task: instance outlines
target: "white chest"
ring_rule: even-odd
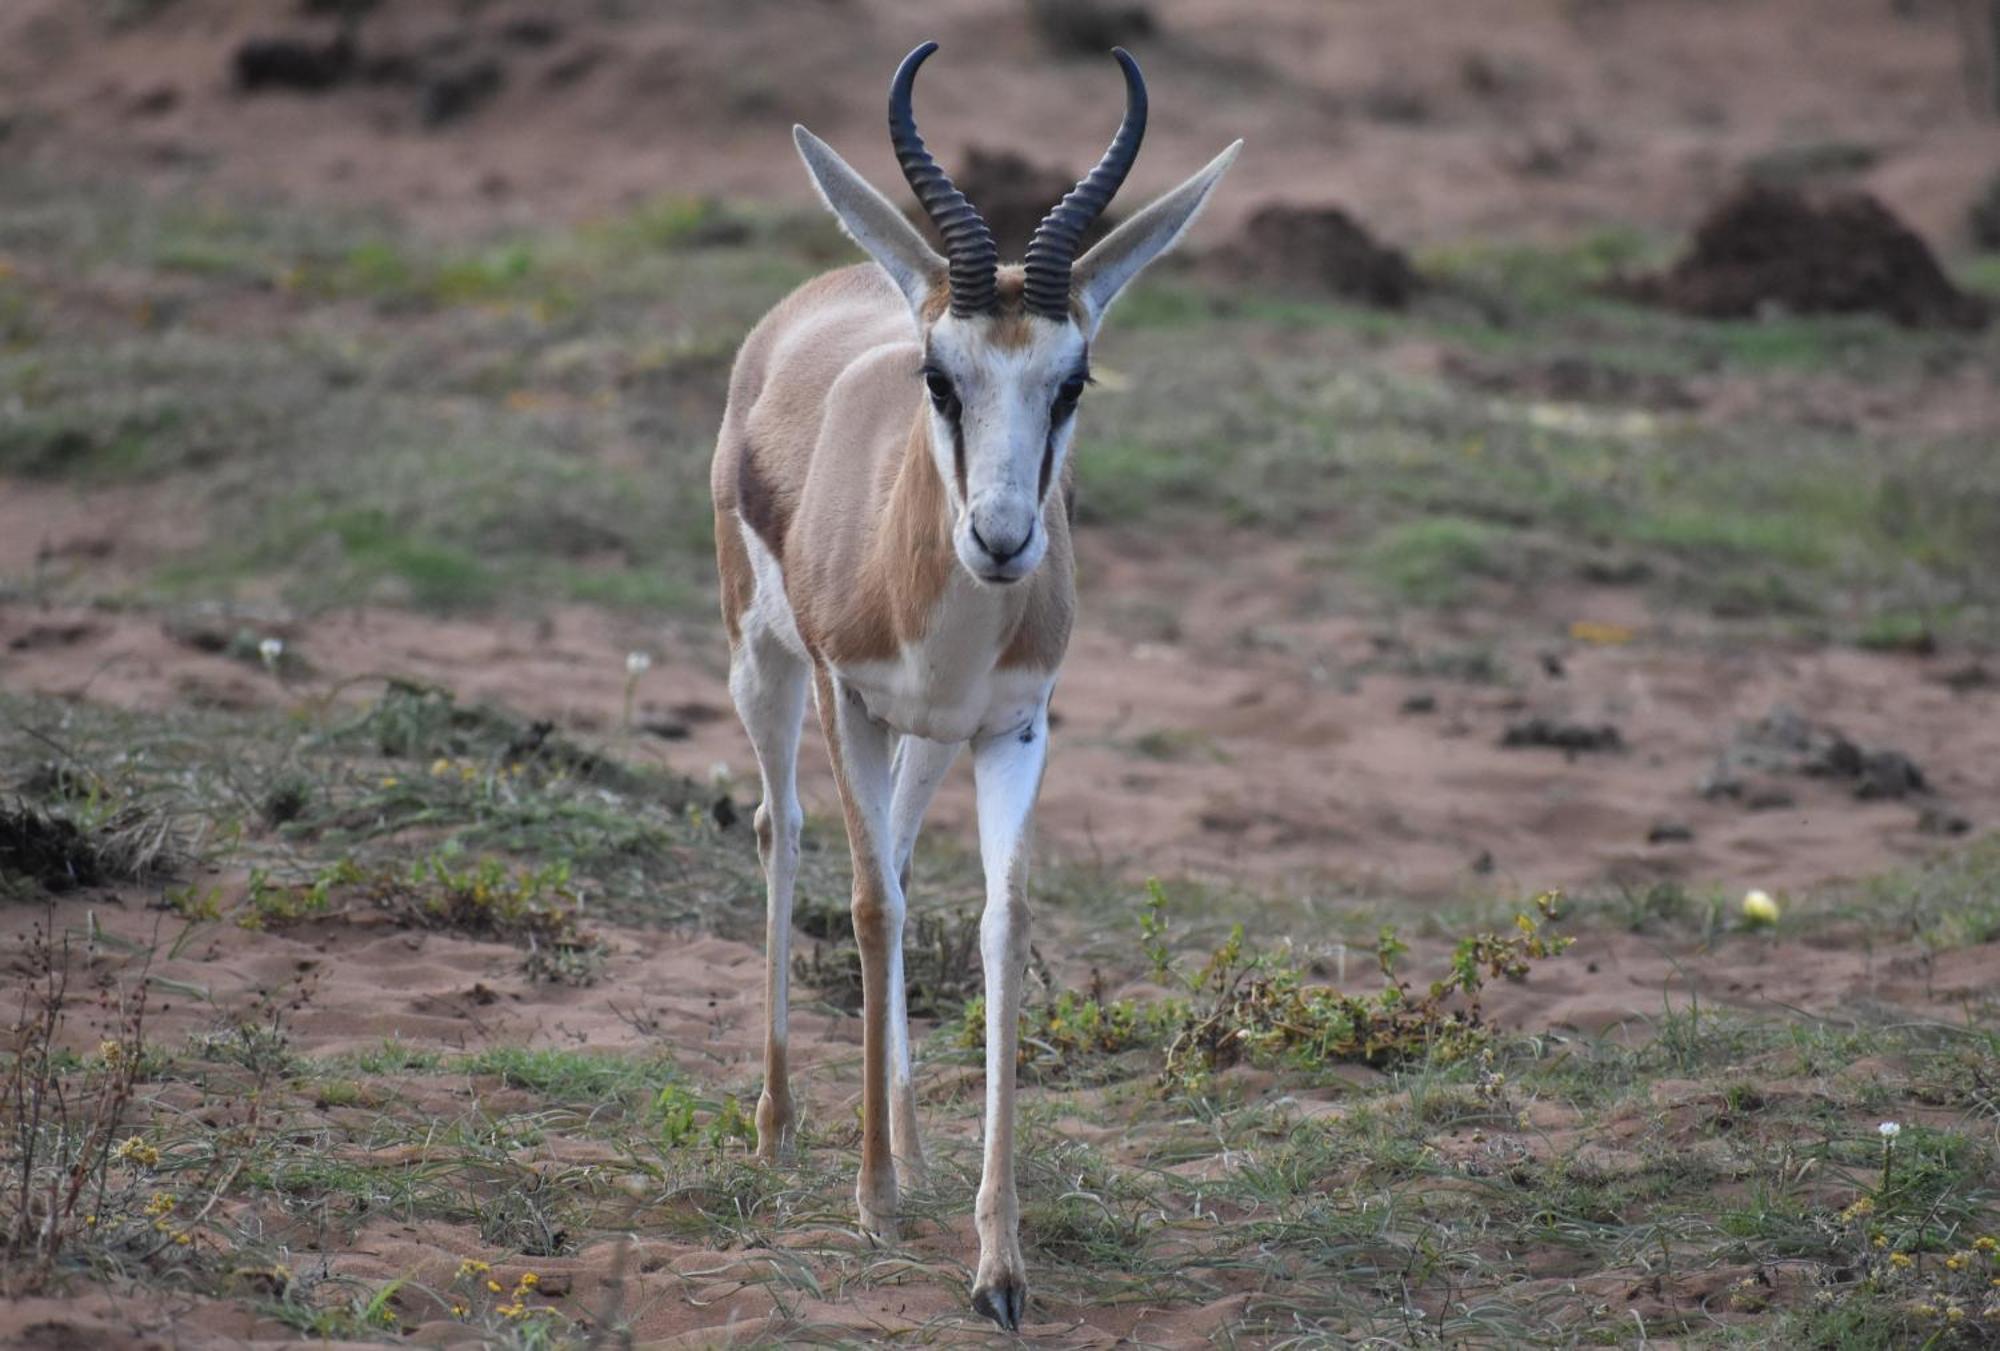
[[[1008,619],[1004,601],[999,593],[954,579],[937,619],[921,640],[904,646],[894,658],[840,667],[837,677],[860,696],[869,716],[899,731],[939,742],[958,742],[1014,730],[1026,724],[1047,698],[1054,679],[1053,672],[998,668]]]

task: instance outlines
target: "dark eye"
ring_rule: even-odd
[[[926,367],[922,372],[929,394],[938,407],[943,408],[956,398],[955,390],[951,380],[943,371],[934,367]]]
[[[1055,406],[1060,410],[1074,409],[1081,397],[1088,379],[1082,375],[1073,375],[1062,383],[1058,388]]]

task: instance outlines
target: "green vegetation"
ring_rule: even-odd
[[[587,913],[646,925],[754,931],[759,910],[746,832],[673,807],[668,787],[599,748],[563,741],[438,690],[400,685],[356,709],[131,715],[14,700],[0,707],[0,747],[16,765],[61,760],[23,781],[21,807],[99,841],[127,811],[206,824],[177,848],[239,880],[184,887],[151,947],[43,922],[27,1008],[0,1063],[8,1136],[0,1219],[13,1289],[52,1288],[93,1274],[251,1306],[308,1335],[394,1339],[438,1318],[469,1322],[503,1345],[579,1345],[603,1310],[542,1271],[630,1232],[763,1256],[737,1273],[785,1298],[765,1333],[782,1341],[818,1335],[787,1308],[902,1281],[960,1282],[955,1229],[978,1170],[976,1048],[983,1016],[965,902],[979,891],[971,858],[926,852],[913,966],[933,1001],[958,1000],[920,1048],[933,1183],[911,1191],[905,1245],[883,1255],[823,1237],[847,1223],[858,1134],[845,1113],[807,1112],[801,1163],[773,1171],[750,1162],[752,1082],[727,1076],[698,1042],[619,1052],[542,1037],[461,1048],[414,1036],[318,1058],[299,1051],[285,988],[174,1039],[150,1031],[156,1006],[207,995],[143,972],[254,923],[278,927],[394,923],[539,947]],[[1238,1292],[1243,1336],[1618,1342],[1633,1329],[1703,1342],[1977,1342],[1992,1332],[2000,1211],[1989,1103],[2000,1060],[1989,1000],[1952,1024],[1868,1009],[1832,1018],[1677,1001],[1619,1036],[1499,1026],[1480,1016],[1479,995],[1584,960],[1562,943],[1635,928],[1673,950],[1767,941],[1710,896],[1674,887],[1578,901],[1552,937],[1551,909],[1411,912],[1388,900],[1322,918],[1316,933],[1352,935],[1353,978],[1327,947],[1276,943],[1271,902],[1075,872],[1047,878],[1047,950],[1067,949],[1060,972],[1039,961],[1024,1024],[1023,1211],[1040,1306],[1051,1312],[1136,1299],[1171,1312]],[[1787,904],[1777,937],[1837,932],[1942,950],[1992,941],[2000,857],[1991,838],[1936,866]],[[328,1252],[346,1251],[383,1222],[456,1236],[424,1266],[386,1279],[301,1261],[272,1237],[304,1226]],[[54,1030],[85,947],[139,964],[95,1050],[66,1049]],[[633,783],[654,789],[617,802],[649,844],[604,847],[576,814]],[[835,997],[844,965],[838,904],[801,908]],[[803,888],[810,898],[843,894],[823,830],[813,827]],[[294,808],[274,825],[264,806],[281,787]],[[1097,975],[1081,990],[1062,983],[1086,961]]]
[[[274,576],[299,606],[385,600],[450,611],[573,599],[661,613],[707,608],[712,544],[705,469],[734,342],[784,289],[848,252],[818,220],[667,198],[577,230],[437,246],[373,220],[88,195],[15,173],[1,227],[0,325],[1,473],[90,484],[174,480],[209,541],[153,559],[152,591],[214,598]],[[1108,335],[1077,469],[1081,520],[1112,529],[1222,522],[1338,542],[1331,566],[1354,570],[1390,605],[1447,606],[1563,578],[1619,576],[1740,621],[1870,641],[1917,621],[1939,636],[1994,636],[1994,515],[2000,495],[1985,428],[1911,433],[1908,418],[1827,415],[1825,380],[1864,386],[1888,408],[1915,409],[1934,379],[1995,364],[1993,335],[1915,334],[1869,319],[1686,320],[1606,299],[1600,284],[1665,257],[1664,242],[1609,232],[1560,247],[1473,244],[1419,259],[1437,285],[1408,315],[1220,289],[1173,272],[1139,290]],[[74,311],[65,295],[138,275],[142,297],[121,320]],[[1444,352],[1437,373],[1421,375],[1382,355],[1412,343]],[[1711,418],[1702,405],[1723,392],[1749,413]],[[231,327],[209,321],[222,307],[263,317]]]
[[[860,989],[839,827],[809,826],[797,910],[798,1037],[816,1039],[797,1164],[757,1166],[746,1025],[712,1012],[700,1035],[668,1041],[650,1004],[617,1008],[631,1036],[606,1047],[564,1024],[571,1004],[604,997],[634,932],[760,940],[764,905],[746,807],[591,739],[410,681],[315,682],[312,611],[368,601],[464,612],[575,601],[669,615],[712,605],[706,464],[734,342],[785,288],[849,251],[821,220],[666,198],[581,228],[442,245],[376,220],[76,191],[7,169],[0,190],[0,474],[36,490],[143,495],[164,542],[137,541],[117,598],[44,565],[0,585],[39,598],[125,604],[277,594],[302,617],[282,649],[225,626],[212,646],[296,697],[284,711],[118,711],[88,700],[0,699],[0,904],[24,934],[10,987],[22,1002],[0,1053],[0,1287],[10,1294],[108,1285],[238,1304],[307,1337],[393,1340],[445,1319],[498,1346],[594,1345],[624,1333],[652,1299],[769,1294],[771,1341],[841,1340],[806,1310],[908,1283],[963,1284],[964,1212],[977,1175],[982,1022],[977,860],[932,843],[918,856],[908,962],[932,1180],[908,1189],[904,1244],[885,1253],[850,1235],[858,1124],[846,1096]],[[1543,992],[1590,959],[1563,946],[1639,935],[1679,961],[1748,942],[1891,946],[1927,990],[1953,957],[2000,940],[2000,836],[1936,862],[1797,898],[1755,925],[1719,891],[1666,882],[1552,908],[1492,895],[1427,910],[1375,892],[1308,901],[1176,878],[1137,889],[1112,866],[1071,863],[1041,875],[1023,1040],[1022,1200],[1039,1312],[1237,1301],[1228,1333],[1248,1341],[1959,1346],[2000,1339],[1994,998],[1974,989],[1950,1020],[1860,1002],[1829,1014],[1661,991],[1658,1012],[1608,1033],[1487,1018],[1479,999]],[[1309,567],[1388,610],[1375,668],[1501,686],[1518,680],[1493,646],[1403,637],[1402,611],[1504,601],[1549,583],[1634,586],[1743,624],[1897,650],[2000,637],[2000,473],[1989,428],[1905,414],[2000,359],[1995,336],[1915,335],[1867,320],[1699,323],[1632,308],[1598,288],[1663,256],[1660,241],[1610,233],[1559,246],[1470,245],[1422,257],[1434,291],[1406,315],[1219,288],[1184,270],[1142,286],[1105,335],[1076,469],[1083,529],[1143,533],[1239,526],[1311,547]],[[445,1035],[431,1006],[328,1047],[299,1034],[323,948],[367,942],[475,956],[450,996],[470,1012]],[[647,1257],[583,1298],[554,1269],[634,1234],[708,1253],[688,1270]],[[1163,763],[1218,756],[1199,729],[1136,726],[1120,746]],[[422,1233],[430,1251],[406,1273],[354,1272],[387,1225]],[[170,963],[275,972],[233,1004]],[[143,941],[107,929],[114,905],[156,927]],[[2000,291],[1989,259],[1967,281]]]

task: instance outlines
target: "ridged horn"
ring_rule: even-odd
[[[913,85],[918,68],[939,46],[932,40],[915,48],[901,63],[892,82],[889,103],[890,135],[898,163],[915,196],[943,238],[947,254],[951,313],[963,317],[990,312],[997,308],[997,247],[987,223],[930,155],[917,131],[912,106]]]
[[[1123,70],[1128,96],[1123,122],[1099,163],[1040,223],[1026,252],[1024,302],[1029,312],[1058,321],[1068,320],[1072,268],[1082,237],[1115,196],[1136,159],[1145,129],[1148,105],[1144,79],[1134,58],[1122,48],[1114,48],[1112,54]]]

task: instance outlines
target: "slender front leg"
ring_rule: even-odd
[[[796,759],[803,717],[807,667],[773,641],[748,635],[732,654],[730,688],[759,763],[762,797],[753,820],[767,887],[765,1079],[757,1106],[758,1156],[768,1163],[790,1156],[795,1146],[796,1116],[789,1092],[787,1054],[789,948],[802,816],[796,794]]]
[[[891,934],[889,990],[890,995],[891,1146],[900,1187],[922,1186],[927,1173],[918,1124],[907,1006],[907,982],[904,960],[904,925],[896,925]],[[899,738],[892,760],[894,785],[891,810],[894,866],[899,888],[907,901],[911,857],[924,814],[959,750],[958,743],[939,743],[908,735]]]
[[[983,1172],[975,1212],[980,1253],[972,1299],[974,1309],[994,1319],[1004,1330],[1018,1330],[1026,1308],[1027,1287],[1019,1240],[1019,1211],[1014,1169],[1015,1079],[1020,1008],[1029,944],[1026,887],[1032,813],[1047,755],[1047,700],[1026,727],[973,743],[981,854],[986,878],[986,903],[981,925],[981,948],[985,978],[986,1048],[986,1109]]]
[[[823,667],[815,667],[815,694],[843,807],[852,861],[852,914],[862,971],[863,1011],[862,1133],[857,1202],[864,1230],[890,1243],[896,1238],[897,1183],[891,1152],[888,1082],[890,1039],[892,935],[900,935],[905,913],[903,894],[893,866],[891,732],[868,716],[858,696]]]

